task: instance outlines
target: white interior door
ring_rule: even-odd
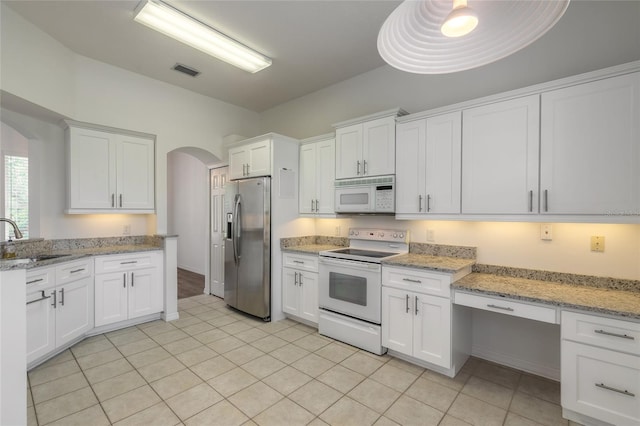
[[[210,180],[211,192],[211,220],[210,227],[211,231],[210,236],[211,251],[210,256],[210,293],[219,297],[224,297],[224,234],[225,230],[224,215],[224,202],[225,192],[224,187],[227,181],[228,167],[225,167],[211,170]]]

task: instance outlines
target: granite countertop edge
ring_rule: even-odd
[[[333,245],[315,244],[304,245],[287,247],[281,247],[282,252],[296,253],[313,254],[319,254],[319,252],[329,250],[344,248],[344,246]]]
[[[627,290],[604,289],[563,283],[532,280],[525,280],[521,278],[500,276],[496,275],[494,277],[500,280],[501,284],[496,284],[496,289],[487,288],[487,281],[483,280],[482,284],[483,288],[479,288],[472,280],[479,274],[473,273],[451,284],[451,289],[486,296],[493,296],[557,307],[563,309],[571,309],[591,312],[623,319],[629,319],[640,322],[640,304],[637,310],[615,309],[597,305],[602,302],[602,295],[608,293],[614,296],[631,297],[640,299],[640,294]],[[529,281],[531,285],[536,286],[562,287],[562,291],[570,295],[572,291],[578,293],[578,291],[584,300],[584,292],[592,292],[593,303],[574,303],[552,298],[545,298],[522,294],[516,284]],[[508,291],[504,290],[504,284],[510,281],[515,285]],[[574,299],[579,298],[575,295]]]
[[[138,245],[128,245],[100,247],[66,250],[52,250],[45,253],[38,253],[48,255],[64,255],[61,257],[25,263],[13,263],[9,260],[0,261],[0,271],[6,271],[20,269],[31,269],[59,264],[77,260],[88,257],[106,255],[131,253],[149,251],[160,251],[164,249],[158,246],[143,244]]]
[[[383,260],[381,264],[388,266],[396,266],[450,273],[456,273],[472,266],[476,263],[475,259],[467,259],[443,256],[436,256],[413,253],[409,253]]]

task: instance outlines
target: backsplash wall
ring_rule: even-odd
[[[393,229],[409,229],[411,241],[451,245],[477,246],[477,263],[579,274],[611,277],[640,280],[640,225],[632,224],[552,223],[553,240],[549,241],[540,240],[540,223],[518,222],[417,221],[396,220],[392,217],[378,216],[355,216],[350,218],[316,220],[316,234],[321,235],[336,235],[336,227],[340,228],[340,235],[347,237],[349,227],[381,227]],[[592,235],[605,236],[605,251],[601,253],[590,252],[590,239]],[[427,229],[433,230],[434,241],[427,241]]]

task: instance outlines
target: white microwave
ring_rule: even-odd
[[[395,209],[395,176],[391,175],[367,178],[345,179],[335,181],[335,209],[336,213],[394,213]]]

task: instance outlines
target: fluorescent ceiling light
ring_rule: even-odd
[[[251,49],[210,27],[200,22],[165,3],[155,0],[145,0],[136,9],[134,20],[181,42],[235,66],[252,73],[262,70],[272,64],[271,59]]]

